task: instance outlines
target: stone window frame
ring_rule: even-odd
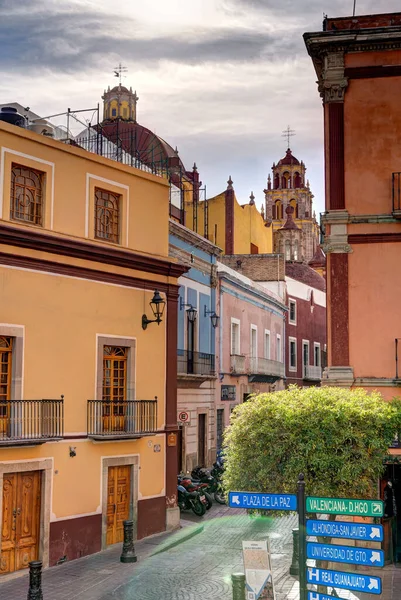
[[[95,400],[101,400],[103,392],[103,350],[104,346],[116,346],[127,347],[129,350],[127,364],[127,400],[136,400],[136,345],[137,341],[135,337],[131,337],[115,336],[103,334],[96,334],[96,371],[95,394]]]
[[[298,367],[297,346],[297,338],[289,336],[288,341],[289,345],[288,346],[288,354],[289,362],[288,367],[289,371],[296,372]],[[294,343],[295,349],[295,365],[291,365],[291,343]]]
[[[24,355],[24,338],[25,328],[23,325],[5,324],[0,323],[0,336],[10,337],[14,340],[12,352],[12,366],[11,399],[14,400],[23,400],[23,377]]]
[[[297,303],[295,299],[289,299],[289,307],[288,320],[289,324],[293,325],[297,325]],[[293,319],[291,319],[291,304],[294,305],[294,310],[295,318]]]

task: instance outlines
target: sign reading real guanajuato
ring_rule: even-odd
[[[373,594],[380,595],[382,590],[380,578],[368,575],[357,574],[346,572],[314,568],[307,568],[307,583],[328,586],[335,588],[339,588]]]

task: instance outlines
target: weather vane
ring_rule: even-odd
[[[290,137],[294,136],[296,135],[294,130],[291,129],[289,125],[288,125],[287,129],[282,132],[282,137],[287,138],[287,148],[290,148]]]
[[[128,70],[127,67],[122,66],[121,62],[120,64],[119,62],[119,66],[114,69],[114,76],[119,78],[119,83],[121,86],[121,82],[122,78],[124,72],[125,74]]]

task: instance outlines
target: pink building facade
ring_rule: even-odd
[[[216,349],[216,368],[218,379],[216,386],[216,442],[217,450],[221,449],[223,430],[228,425],[231,412],[235,406],[247,400],[250,394],[266,392],[284,389],[285,367],[285,317],[287,308],[281,299],[261,285],[223,264],[218,262],[218,279],[217,310],[220,317],[219,332]]]

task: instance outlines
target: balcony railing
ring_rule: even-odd
[[[215,376],[215,355],[205,353],[186,350],[178,350],[177,359],[177,372],[182,375],[185,374],[207,376]]]
[[[101,439],[113,437],[117,438],[126,437],[124,438],[140,437],[144,435],[156,432],[157,428],[157,400],[127,400],[121,401],[99,400],[88,400],[87,413],[87,426],[88,436]]]
[[[393,212],[393,216],[399,218],[401,217],[401,172],[393,172],[392,175],[392,190]]]
[[[50,399],[34,400],[0,400],[0,444],[4,445],[24,443],[43,443],[50,440],[61,439],[64,434],[64,403],[62,395],[61,399],[55,400]]]
[[[281,362],[265,358],[257,357],[250,357],[249,373],[254,375],[258,375],[277,376],[284,379],[285,373],[285,367],[283,362]]]
[[[320,366],[306,365],[305,365],[303,369],[303,378],[309,380],[321,380],[322,378],[322,369]]]
[[[244,355],[231,354],[231,360],[230,369],[232,373],[241,374],[245,374],[246,372],[246,366],[245,362],[246,358]]]

